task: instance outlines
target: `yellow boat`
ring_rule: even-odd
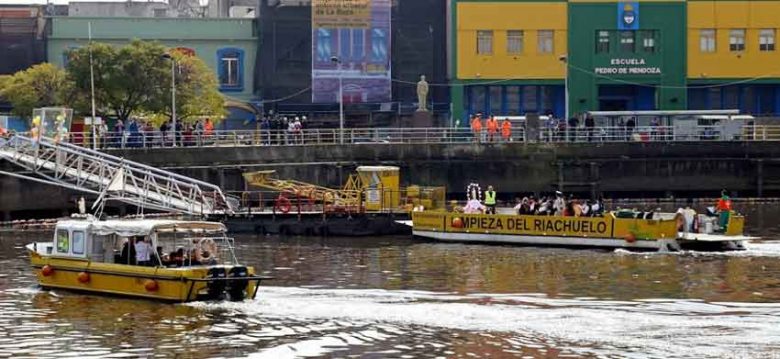
[[[608,212],[599,217],[576,217],[500,214],[470,214],[434,211],[412,212],[412,226],[413,236],[444,241],[478,242],[577,247],[601,247],[672,251],[685,249],[706,250],[744,250],[744,241],[756,238],[743,235],[744,216],[732,214],[725,229],[718,228],[716,218],[700,214],[696,216],[697,226],[687,225],[682,214],[643,212]]]
[[[57,222],[52,241],[31,243],[27,246],[32,264],[40,285],[45,288],[55,288],[95,293],[143,298],[173,302],[183,302],[199,300],[240,300],[256,296],[260,281],[269,277],[256,276],[254,268],[242,265],[236,260],[232,238],[226,237],[226,228],[222,223],[212,222],[138,219],[101,221],[91,218],[61,220]],[[149,253],[147,262],[143,252]]]

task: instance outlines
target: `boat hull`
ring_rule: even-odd
[[[46,256],[30,250],[31,263],[40,286],[46,288],[54,288],[119,296],[141,298],[170,302],[186,302],[204,299],[204,292],[208,292],[209,280],[207,276],[209,267],[172,268],[135,266],[107,263],[100,263],[77,259]],[[249,278],[244,293],[248,296],[254,296],[260,280],[255,278],[253,268],[247,267]]]
[[[680,218],[673,214],[655,216],[650,219],[640,218],[617,218],[611,213],[601,217],[567,217],[520,215],[492,215],[434,212],[419,212],[413,214],[412,225],[414,236],[442,241],[485,243],[500,243],[539,246],[622,248],[629,249],[671,251],[686,249],[721,250],[743,250],[742,241],[752,238],[740,235],[743,223],[741,218],[730,228],[730,232],[725,234],[694,235],[679,233]]]

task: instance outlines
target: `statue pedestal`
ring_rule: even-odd
[[[401,123],[401,127],[408,128],[427,128],[434,127],[433,114],[429,111],[415,111],[411,118],[407,117],[402,119]]]

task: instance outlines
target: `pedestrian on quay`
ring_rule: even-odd
[[[264,116],[260,124],[261,133],[262,139],[262,143],[265,145],[270,145],[271,143],[271,133],[270,131],[271,127],[271,123],[268,117],[269,116]]]
[[[585,125],[587,136],[587,141],[591,143],[594,135],[595,127],[595,120],[592,116],[588,114],[585,119]]]
[[[494,116],[490,116],[487,120],[488,142],[494,142],[496,138],[496,136],[498,132],[498,123]]]
[[[123,137],[124,133],[124,129],[125,129],[123,121],[120,119],[118,119],[114,126],[113,131],[113,136],[112,143],[113,141],[115,147],[122,147]]]
[[[205,129],[203,121],[203,120],[198,119],[195,124],[193,133],[195,137],[196,143],[199,147],[203,145],[203,137]]]
[[[471,123],[471,129],[476,142],[481,142],[482,128],[482,126],[481,113],[478,113],[472,118]]]
[[[206,118],[204,124],[204,135],[205,139],[210,141],[214,135],[214,125],[210,119],[211,118]]]
[[[501,135],[504,142],[508,142],[512,141],[512,127],[511,123],[508,118],[506,118],[502,121],[501,126]]]
[[[579,119],[575,116],[573,116],[569,118],[568,123],[568,130],[569,142],[577,142],[577,128],[579,125]]]

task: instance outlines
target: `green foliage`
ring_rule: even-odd
[[[99,112],[111,114],[122,120],[141,115],[152,118],[170,115],[171,92],[170,87],[171,62],[161,56],[169,51],[157,42],[135,40],[126,46],[118,47],[100,43],[93,43],[83,48],[73,50],[68,54],[69,58],[67,69],[79,99],[88,99],[75,104],[77,110],[87,111],[90,97],[90,49],[94,66],[95,96]],[[194,120],[196,116],[207,115],[217,118],[224,114],[224,99],[218,91],[217,81],[213,71],[198,58],[174,52],[173,56],[178,65],[177,78],[177,118]]]
[[[218,83],[215,73],[198,57],[174,51],[171,55],[175,61],[176,91],[176,109],[177,119],[186,122],[193,122],[200,118],[208,117],[215,121],[227,115],[224,107],[225,101],[223,96],[218,90]],[[150,110],[162,114],[170,118],[171,114],[170,67],[169,61],[167,73],[167,82],[163,89],[161,94]]]
[[[30,116],[34,107],[61,106],[68,103],[71,98],[72,88],[65,71],[51,64],[45,63],[32,66],[26,70],[20,71],[11,76],[6,77],[0,80],[0,96],[9,101],[14,108],[13,112],[17,115],[24,117]]]

